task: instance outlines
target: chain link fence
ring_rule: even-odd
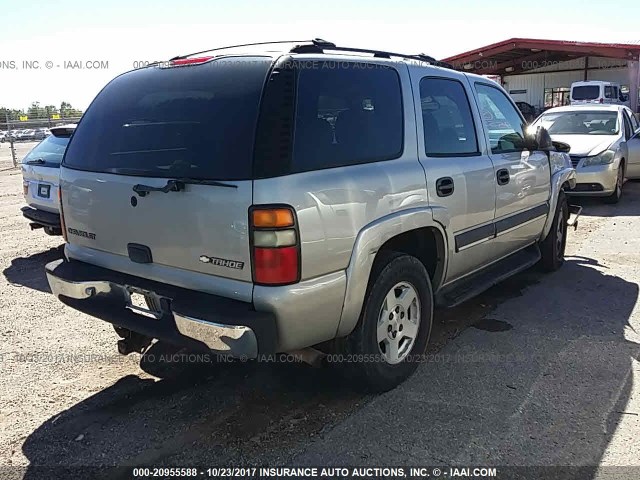
[[[43,140],[46,130],[56,126],[77,123],[81,117],[77,116],[71,116],[67,117],[59,115],[55,115],[47,118],[42,118],[22,120],[16,120],[10,119],[7,115],[4,119],[0,119],[0,170],[4,170],[11,167],[17,168],[22,159],[36,144]]]

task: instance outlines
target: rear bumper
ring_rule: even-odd
[[[84,313],[144,335],[196,350],[243,358],[256,358],[259,354],[275,352],[277,333],[275,317],[272,313],[256,312],[250,304],[226,298],[173,286],[125,274],[74,260],[57,260],[46,265],[46,275],[52,291],[62,302]],[[129,293],[132,289],[145,292],[159,300],[160,312],[157,319],[137,313],[128,305]]]
[[[60,217],[59,214],[37,209],[27,206],[21,208],[24,217],[31,221],[34,224],[44,227],[48,227],[56,229],[61,229]]]

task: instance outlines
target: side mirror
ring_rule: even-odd
[[[557,141],[553,141],[552,143],[555,148],[556,151],[564,153],[569,153],[571,148],[569,144],[562,142]]]
[[[533,151],[533,150],[548,151],[554,150],[553,142],[546,128],[539,126],[536,128],[532,127],[528,127],[525,132],[525,145],[526,149]]]

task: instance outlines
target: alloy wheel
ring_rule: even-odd
[[[380,352],[389,364],[396,364],[402,362],[411,351],[417,337],[420,324],[420,301],[415,287],[407,282],[398,282],[386,295],[380,310],[377,326],[377,341]]]

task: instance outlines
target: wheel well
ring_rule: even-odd
[[[442,235],[435,227],[425,227],[412,230],[396,236],[390,239],[381,246],[376,255],[376,262],[381,256],[381,252],[401,252],[418,258],[425,267],[430,277],[434,291],[438,287],[442,280],[445,264],[445,243]]]

